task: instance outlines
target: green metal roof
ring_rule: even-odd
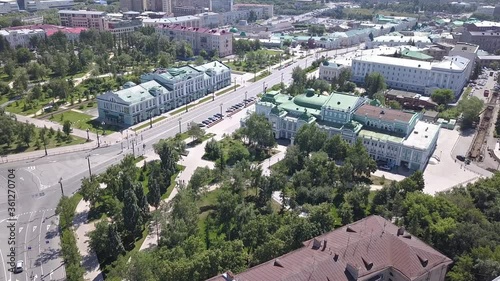
[[[320,110],[321,108],[329,98],[331,96],[328,96],[318,95],[309,93],[307,94],[297,95],[293,100],[293,101],[296,105],[301,106],[307,108],[316,109]]]
[[[433,57],[417,51],[413,51],[406,49],[401,52],[401,54],[402,56],[412,58],[418,60],[424,60],[424,61],[433,59]]]
[[[357,104],[360,98],[360,97],[352,95],[341,93],[333,93],[329,96],[326,97],[329,98],[325,101],[324,105],[333,109],[341,111],[348,111],[352,108],[354,108],[356,104]]]

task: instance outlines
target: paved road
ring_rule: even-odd
[[[0,280],[64,280],[65,274],[60,255],[59,236],[57,231],[58,219],[54,212],[61,195],[59,181],[61,177],[66,196],[78,190],[81,184],[81,179],[89,174],[86,157],[90,155],[92,170],[94,174],[102,173],[109,166],[117,163],[128,153],[132,153],[132,140],[127,140],[131,143],[125,143],[123,153],[120,144],[102,148],[71,153],[38,158],[33,160],[7,163],[0,166],[0,189],[7,194],[7,169],[16,169],[16,188],[17,192],[16,209],[17,223],[15,231],[16,241],[16,260],[25,260],[25,271],[20,274],[10,274],[6,263],[9,247],[7,238],[11,234],[6,227],[8,222],[7,203],[6,195],[0,195],[0,263]],[[180,131],[185,131],[189,122],[200,122],[214,114],[223,111],[244,99],[246,93],[247,97],[253,97],[262,92],[264,86],[270,87],[281,82],[281,78],[286,83],[290,83],[292,69],[297,66],[304,68],[307,60],[309,66],[313,60],[310,56],[296,62],[289,67],[279,70],[274,70],[270,76],[233,92],[215,98],[215,100],[201,105],[179,116],[172,118],[145,131],[135,138],[134,146],[136,155],[143,153],[143,143],[147,151],[152,149],[152,145],[161,139],[173,136]],[[349,52],[358,48],[353,46]],[[344,49],[339,54],[348,50]]]

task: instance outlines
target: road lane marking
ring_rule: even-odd
[[[51,225],[49,223],[47,226],[47,232],[49,230]]]
[[[42,228],[42,224],[45,220],[45,212],[47,211],[44,211],[40,220],[39,235],[38,234],[39,239],[38,246],[38,251],[39,251],[38,255],[41,255],[41,244]],[[44,272],[43,269],[43,262],[40,262],[41,276],[43,277]],[[48,231],[48,228],[47,229]]]
[[[27,255],[29,250],[28,249],[27,240],[28,232],[27,230],[25,234],[24,245],[24,260],[26,265],[28,261]],[[29,228],[29,224],[31,220],[33,213],[31,213],[27,222],[26,227]],[[29,280],[27,270],[25,274],[26,276],[26,280]]]
[[[36,230],[37,226],[33,226],[33,232]]]
[[[6,264],[4,260],[3,254],[0,248],[0,256],[2,261],[2,265],[4,270],[3,270],[4,272],[5,280],[7,280],[7,273]]]
[[[21,233],[23,229],[23,227],[19,227],[19,233]]]

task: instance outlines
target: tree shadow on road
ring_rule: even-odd
[[[51,239],[57,236],[58,236],[59,232],[59,230],[57,229],[53,229],[51,230],[47,232],[46,231],[45,239]]]
[[[73,225],[76,229],[77,228],[81,225],[86,223],[87,222],[88,214],[88,210],[86,210],[82,212],[76,214],[73,220]]]
[[[93,253],[89,253],[89,254],[84,256],[82,260],[82,266],[85,268],[87,272],[92,271],[93,271],[97,268],[99,268],[99,264],[97,258],[97,256]]]
[[[49,248],[42,252],[35,261],[35,266],[39,266],[51,260],[53,260],[59,258],[61,255],[61,250],[59,249]]]

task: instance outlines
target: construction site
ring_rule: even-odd
[[[498,98],[498,92],[494,92],[490,97],[485,109],[479,114],[480,119],[479,124],[477,127],[477,132],[474,138],[470,149],[468,154],[468,158],[475,161],[481,162],[484,158],[484,152],[486,148],[487,144],[487,138],[492,126],[494,126],[496,118],[494,113],[496,112],[495,108],[497,103]]]

